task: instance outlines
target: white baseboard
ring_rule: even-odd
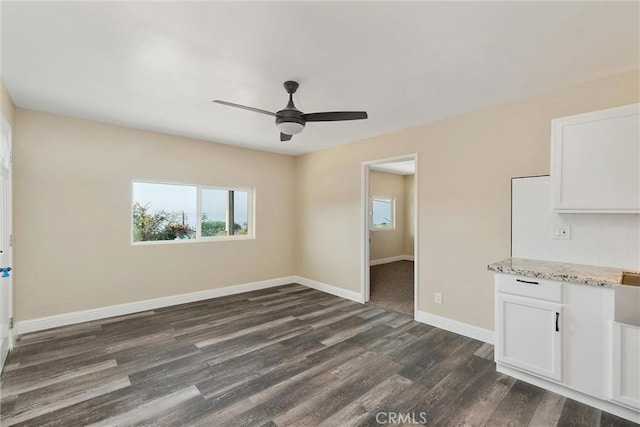
[[[372,266],[389,263],[393,262],[406,260],[407,261],[414,261],[414,256],[410,255],[402,255],[398,256],[395,256],[391,257],[372,260],[371,259],[369,265]]]
[[[302,277],[298,276],[294,276],[294,282],[317,290],[360,303],[364,303],[362,296],[359,292],[355,292],[324,283]]]
[[[96,320],[139,312],[164,307],[214,298],[294,283],[300,283],[295,276],[284,277],[218,288],[140,301],[56,315],[16,322],[13,332],[14,336],[31,332]]]
[[[451,319],[426,312],[418,310],[416,314],[415,320],[432,326],[472,338],[481,341],[491,344],[494,344],[494,331],[482,328],[472,325]]]

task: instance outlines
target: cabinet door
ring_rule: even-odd
[[[613,399],[636,409],[640,409],[640,327],[617,322],[613,322],[613,366],[612,389]]]
[[[542,376],[556,380],[561,381],[562,377],[562,305],[557,303],[505,294],[497,293],[497,322],[496,361]]]
[[[554,209],[559,211],[578,212],[640,212],[640,168],[638,160],[640,156],[640,104],[626,106],[558,119],[552,121],[552,147],[551,172],[554,194]]]
[[[613,311],[613,289],[596,286],[591,286],[569,283],[563,283],[563,383],[568,387],[586,394],[600,398],[607,398],[606,392],[608,388],[606,372],[608,364],[609,332],[608,312]]]

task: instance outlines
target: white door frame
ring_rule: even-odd
[[[415,320],[418,308],[418,265],[419,261],[418,250],[419,231],[418,228],[418,213],[419,181],[418,176],[419,170],[417,152],[394,157],[362,162],[361,167],[361,223],[362,227],[361,252],[362,256],[361,261],[361,299],[364,304],[370,299],[370,247],[369,243],[370,235],[369,219],[370,167],[374,165],[393,162],[415,160],[414,210],[414,318]]]
[[[11,243],[12,227],[12,167],[11,163],[12,141],[12,128],[5,116],[0,113],[0,125],[3,133],[8,132],[9,148],[9,164],[7,182],[5,189],[9,215],[8,216],[8,228],[6,237],[8,245],[4,249],[7,255],[0,261],[6,263],[0,267],[5,267],[12,266],[13,259]],[[8,287],[8,304],[9,318],[13,318],[13,288],[12,271],[11,278],[1,279],[0,286]],[[11,327],[8,334],[9,341],[9,350],[13,349],[15,336]],[[0,371],[2,370],[3,366],[0,366]],[[5,209],[4,205],[1,209]]]

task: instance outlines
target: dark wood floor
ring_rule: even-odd
[[[508,426],[618,426],[633,425],[619,418],[497,373],[492,358],[492,346],[416,322],[408,316],[352,302],[297,285],[274,288],[29,334],[19,338],[2,375],[0,408],[2,425],[63,426],[99,425],[108,426],[142,425],[167,426],[322,426],[377,425],[393,420],[396,413],[428,425]]]

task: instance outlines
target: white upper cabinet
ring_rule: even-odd
[[[640,212],[640,103],[552,120],[551,175],[553,183],[553,208],[559,212],[601,212],[621,213]]]

